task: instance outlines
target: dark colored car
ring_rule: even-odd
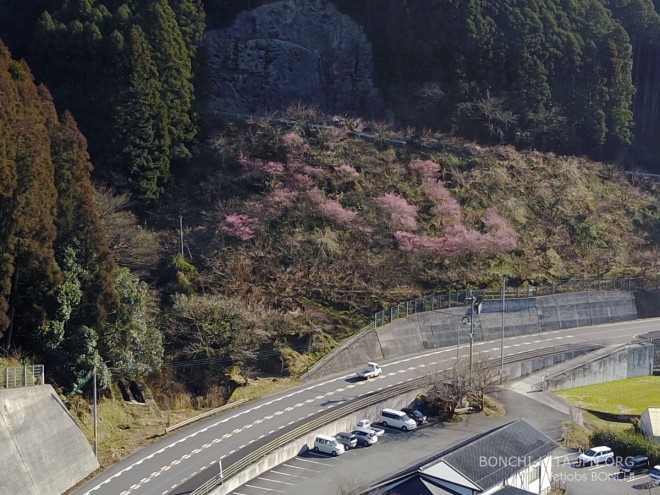
[[[418,410],[411,408],[407,407],[402,409],[402,412],[406,413],[409,417],[413,419],[418,425],[420,425],[427,422],[427,417],[422,413]]]
[[[620,471],[624,476],[640,472],[644,472],[648,469],[649,465],[648,457],[639,455],[638,456],[630,457],[626,458],[624,462],[620,465]]]
[[[342,444],[343,444],[346,450],[356,447],[358,442],[357,436],[351,433],[343,432],[335,434],[335,438]]]

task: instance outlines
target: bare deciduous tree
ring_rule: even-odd
[[[441,379],[433,385],[427,396],[427,398],[432,408],[436,409],[441,413],[453,415],[455,411],[467,396],[470,390],[469,379],[469,366],[467,362],[463,361],[459,361],[458,365],[447,371]]]
[[[108,243],[118,264],[129,268],[133,271],[150,269],[158,262],[160,254],[160,244],[157,234],[139,225],[136,217],[130,210],[130,198],[128,194],[116,194],[110,189],[106,187],[100,187],[95,189],[95,199],[98,213],[107,236]]]
[[[484,406],[484,396],[491,391],[499,379],[498,370],[488,359],[487,354],[479,354],[474,357],[472,367],[470,392],[477,400],[482,411]]]

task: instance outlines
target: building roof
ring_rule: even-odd
[[[449,491],[432,480],[428,480],[420,476],[412,475],[402,482],[396,485],[394,492],[398,495],[456,495],[456,492]]]
[[[498,427],[464,441],[444,451],[424,459],[376,484],[371,488],[388,486],[395,489],[397,493],[408,493],[399,489],[416,478],[426,482],[443,481],[447,491],[447,483],[470,488],[479,491],[484,491],[502,482],[528,465],[548,455],[558,447],[556,443],[522,419]],[[519,491],[498,491],[496,495],[520,495],[528,493],[517,489]],[[432,492],[421,489],[424,482],[416,486],[417,494]],[[514,487],[504,487],[510,489]]]
[[[534,495],[533,492],[510,486],[506,486],[492,495]]]
[[[442,460],[482,489],[485,490],[501,482],[530,464],[554,451],[558,446],[555,442],[525,421],[521,420],[508,424],[501,428],[493,430],[462,447],[444,455]]]

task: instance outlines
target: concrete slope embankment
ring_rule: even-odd
[[[12,389],[0,390],[0,495],[30,494],[41,495],[59,495],[97,469],[99,465],[87,440],[50,385],[36,386]]]

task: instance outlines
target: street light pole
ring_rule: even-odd
[[[506,275],[504,274],[502,283],[501,306],[501,337],[500,350],[501,354],[500,361],[500,372],[499,381],[501,385],[503,381],[504,359],[503,351],[504,347],[504,332],[505,324],[504,326],[505,310],[505,301],[506,279]]]
[[[93,372],[93,426],[94,446],[94,450],[95,456],[98,460],[98,442],[97,425],[98,421],[97,406],[97,369],[94,365]]]
[[[473,357],[473,351],[474,329],[474,305],[472,302],[470,312],[470,333],[469,338],[470,336],[469,349],[469,383],[471,387],[472,381]]]
[[[469,295],[465,298],[465,302],[469,304],[469,323],[470,327],[469,340],[469,381],[470,387],[472,384],[472,378],[473,356],[473,350],[474,328],[474,314],[476,298],[472,296],[472,290],[469,290]]]

